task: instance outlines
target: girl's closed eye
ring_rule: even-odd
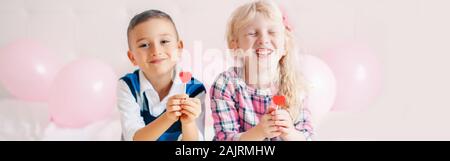
[[[247,35],[250,36],[256,36],[258,34],[255,32],[248,32]]]
[[[279,33],[276,31],[269,31],[268,33],[271,35],[277,35]]]

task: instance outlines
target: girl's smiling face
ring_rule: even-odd
[[[174,67],[179,59],[181,55],[181,50],[183,47],[183,43],[179,41],[177,36],[176,31],[172,23],[168,20],[161,18],[154,18],[146,21],[136,26],[130,33],[129,41],[130,45],[130,51],[128,52],[128,56],[131,61],[134,65],[138,65],[146,74],[151,74],[155,76],[171,72]]]
[[[249,56],[245,60],[245,64],[253,63],[257,63],[258,70],[271,69],[276,69],[279,61],[281,57],[285,55],[284,49],[285,41],[285,30],[283,24],[274,20],[269,19],[262,14],[257,13],[254,18],[249,21],[247,25],[238,31],[237,40],[233,42],[236,49],[241,49],[246,52],[245,56]]]

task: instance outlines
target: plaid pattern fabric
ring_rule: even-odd
[[[220,74],[211,87],[210,91],[211,105],[214,123],[215,135],[214,140],[223,140],[234,141],[239,140],[241,133],[251,129],[259,123],[259,118],[268,112],[269,106],[271,104],[273,95],[270,89],[265,90],[257,89],[247,86],[245,82],[242,78],[242,68],[234,67]],[[293,124],[297,130],[302,132],[307,140],[312,140],[313,128],[311,125],[310,113],[307,108],[303,108],[299,114],[300,118]],[[278,136],[277,138],[267,139],[265,140],[282,140]]]

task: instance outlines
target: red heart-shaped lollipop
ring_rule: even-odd
[[[180,72],[179,76],[182,82],[185,83],[186,83],[191,80],[192,74],[189,72]]]
[[[275,104],[279,106],[284,106],[285,104],[285,97],[281,95],[274,95],[272,99]]]

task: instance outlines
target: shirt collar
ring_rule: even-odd
[[[166,98],[176,94],[178,94],[185,91],[185,87],[181,80],[179,76],[179,74],[182,70],[182,68],[178,65],[176,65],[173,74],[173,83],[168,95]],[[158,93],[156,91],[151,84],[147,79],[144,74],[142,70],[139,70],[140,91],[140,93],[141,97],[144,91],[150,91],[154,93]]]

